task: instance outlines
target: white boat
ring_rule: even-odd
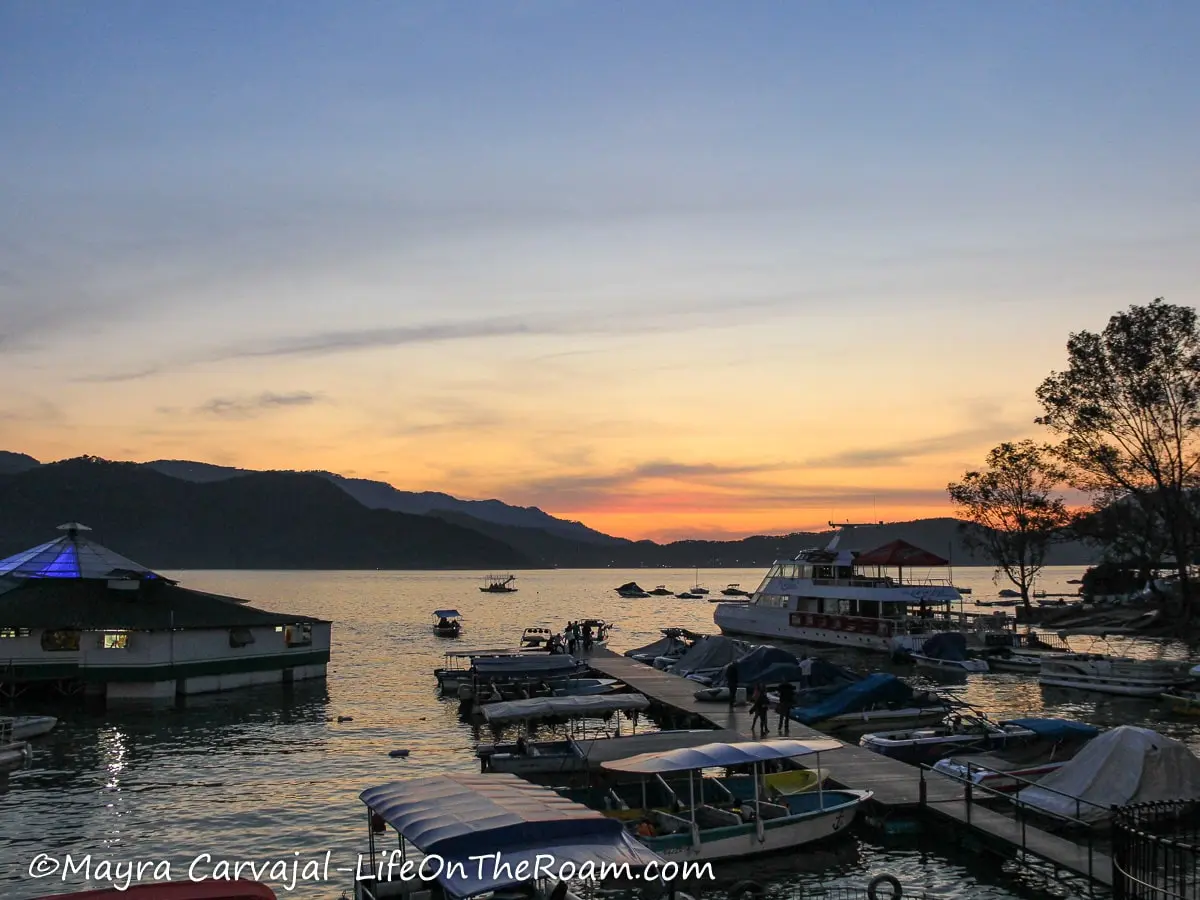
[[[580,674],[588,669],[587,664],[566,655],[516,649],[480,649],[448,652],[444,657],[444,665],[433,671],[442,693],[455,694],[461,686],[471,684],[481,662],[485,672],[490,675],[506,674],[514,678],[531,677],[536,675],[565,677],[570,674]],[[540,660],[554,660],[554,662],[540,662]]]
[[[799,741],[783,740],[716,743],[659,753],[650,753],[602,764],[604,771],[661,780],[665,775],[687,773],[687,792],[675,792],[683,808],[676,812],[654,809],[645,811],[644,823],[629,822],[639,841],[665,859],[720,860],[791,850],[841,833],[851,825],[861,804],[874,795],[867,791],[819,789],[791,794],[770,796],[762,783],[762,764],[816,754],[819,769],[819,753],[836,750],[844,745],[834,739]],[[748,799],[722,803],[712,795],[729,793],[705,790],[709,779],[699,775],[704,769],[750,767],[753,788]]]
[[[441,637],[459,637],[462,631],[460,619],[461,615],[457,610],[451,609],[433,611],[432,615],[435,620],[433,627],[434,633]]]
[[[916,653],[911,653],[910,656],[918,668],[928,669],[937,671],[964,675],[988,673],[990,670],[989,663],[983,660],[970,658],[959,660],[952,660],[935,657],[931,657]]]
[[[952,757],[939,760],[933,765],[933,771],[995,791],[1008,793],[1022,789],[1032,782],[1036,782],[1065,765],[1066,760],[1027,764],[1011,764],[989,754],[974,756]]]
[[[28,740],[48,733],[57,726],[58,718],[50,716],[12,716],[12,739],[18,741]]]
[[[1116,695],[1156,697],[1174,688],[1182,687],[1191,681],[1188,664],[1157,660],[1142,660],[1085,653],[1065,653],[1045,657],[1041,660],[1038,681],[1043,685],[1072,688]]]
[[[874,731],[941,723],[948,712],[944,699],[932,694],[915,692],[906,682],[889,673],[875,673],[859,681],[846,685],[835,692],[819,698],[799,700],[789,713],[792,719],[824,733],[844,737],[855,736]]]
[[[912,578],[912,569],[948,566],[947,560],[898,540],[865,554],[839,547],[839,542],[855,525],[839,525],[840,531],[824,550],[805,550],[793,560],[775,562],[747,604],[719,604],[713,618],[723,633],[748,635],[887,652],[920,652],[922,644],[936,632],[958,632],[975,636],[981,644],[989,633],[1009,631],[1008,617],[1001,612],[991,615],[963,613],[962,598],[949,579]]]
[[[860,746],[888,757],[912,764],[931,764],[951,754],[990,751],[1017,746],[1065,744],[1081,745],[1101,733],[1097,727],[1083,723],[1051,718],[1029,718],[992,722],[980,716],[957,715],[944,726],[865,734],[860,740]]]
[[[360,798],[368,808],[369,833],[368,850],[360,860],[354,876],[354,900],[390,900],[402,897],[427,898],[432,894],[461,900],[485,894],[547,900],[547,893],[535,882],[534,873],[544,873],[548,859],[554,869],[578,872],[584,867],[640,873],[652,865],[660,870],[664,860],[627,835],[621,822],[569,800],[549,789],[525,781],[514,775],[448,773],[390,782],[361,792]]]

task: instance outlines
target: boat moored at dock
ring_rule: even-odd
[[[686,792],[673,792],[682,808],[677,811],[646,810],[643,823],[629,822],[643,844],[666,859],[722,860],[790,850],[834,836],[851,825],[861,804],[873,796],[870,791],[824,790],[817,780],[817,791],[768,792],[763,782],[763,765],[814,755],[819,763],[819,754],[842,748],[841,741],[825,739],[805,741],[784,739],[707,744],[697,747],[642,755],[603,764],[603,771],[654,779],[686,774]],[[716,768],[750,770],[748,797],[739,797],[722,784],[719,791],[709,789],[702,771]]]
[[[766,637],[893,653],[900,651],[918,654],[929,637],[938,632],[961,632],[983,645],[993,642],[989,635],[1010,633],[1009,618],[1003,614],[983,615],[962,612],[962,597],[949,578],[905,578],[904,569],[948,566],[947,560],[898,540],[866,553],[840,548],[838,543],[854,525],[844,525],[826,548],[802,551],[794,560],[776,561],[746,604],[719,604],[713,618],[723,633]]]
[[[1193,680],[1187,663],[1158,660],[1144,660],[1087,653],[1068,653],[1042,657],[1037,681],[1043,685],[1077,689],[1124,696],[1157,697],[1172,690],[1182,688]]]
[[[1038,743],[1053,743],[1072,742],[1080,746],[1100,733],[1100,729],[1083,723],[1057,719],[1021,719],[992,722],[982,716],[956,714],[949,723],[939,727],[913,729],[865,734],[860,740],[860,746],[894,759],[916,765],[933,763],[953,754],[985,752]]]
[[[467,898],[517,887],[532,889],[532,899],[547,900],[530,875],[549,857],[557,870],[569,863],[577,873],[588,862],[598,869],[605,864],[640,872],[665,860],[626,834],[622,823],[510,774],[446,774],[395,781],[365,790],[359,795],[369,812],[368,850],[354,879],[354,900],[385,900],[411,896],[436,884],[447,897]],[[479,865],[480,853],[494,854],[503,865]],[[394,840],[382,837],[390,826],[398,836],[398,849],[393,852]],[[419,867],[423,858],[437,859],[439,864]],[[413,873],[433,876],[427,881],[412,878]]]

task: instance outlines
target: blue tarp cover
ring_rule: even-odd
[[[909,701],[913,695],[912,689],[904,682],[892,675],[885,673],[876,673],[846,687],[819,703],[804,707],[792,708],[792,718],[804,724],[812,724],[834,716],[864,710],[879,704]]]
[[[440,610],[434,611],[433,615],[443,618],[458,618],[462,615],[456,610],[451,609],[447,610]]]
[[[531,871],[539,854],[553,856],[555,868],[566,862],[627,863],[636,868],[661,859],[624,834],[622,823],[558,795],[552,790],[503,772],[484,775],[455,773],[392,782],[363,791],[359,799],[425,854],[440,856],[444,862],[437,880],[451,895],[466,897],[529,880],[514,877],[520,862],[527,861]],[[499,854],[499,866],[491,860],[478,861],[482,854]]]
[[[1100,729],[1092,725],[1075,721],[1053,718],[1026,718],[1006,720],[1006,724],[1013,724],[1027,729],[1042,737],[1054,739],[1060,739],[1072,737],[1092,737],[1100,733]]]

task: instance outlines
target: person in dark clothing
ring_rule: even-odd
[[[755,687],[753,700],[751,705],[752,721],[752,736],[758,733],[761,727],[761,737],[766,737],[769,729],[768,715],[769,711],[769,702],[765,685],[760,683]]]
[[[725,674],[726,682],[730,692],[729,705],[730,709],[734,708],[738,687],[738,676],[736,662],[732,662],[725,668]]]
[[[790,711],[794,704],[796,696],[796,689],[790,681],[779,684],[777,691],[779,699],[778,706],[778,714],[777,733],[786,735],[790,733]]]
[[[582,639],[583,643],[583,649],[585,653],[590,653],[593,645],[593,637],[592,630],[590,625],[583,625],[583,635]]]

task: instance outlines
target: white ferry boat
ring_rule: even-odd
[[[830,523],[839,530],[826,549],[805,550],[793,560],[777,561],[746,604],[718,604],[713,620],[723,633],[764,637],[888,652],[919,652],[932,633],[957,630],[978,637],[980,643],[1003,644],[1010,630],[1010,619],[1005,614],[981,615],[962,612],[962,596],[949,578],[912,577],[912,570],[948,566],[948,560],[899,540],[865,553],[839,548],[839,542],[854,525]]]

